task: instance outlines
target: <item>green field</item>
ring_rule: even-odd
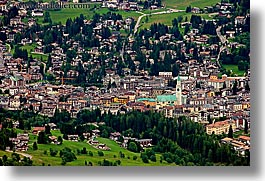
[[[172,26],[172,20],[175,18],[179,18],[177,17],[181,16],[183,17],[183,21],[182,19],[183,23],[187,17],[187,21],[190,21],[190,19],[192,15],[192,13],[180,12],[175,12],[173,13],[168,14],[164,14],[152,15],[148,16],[148,20],[146,23],[146,17],[143,17],[141,21],[141,24],[140,29],[144,29],[145,28],[149,29],[152,24],[157,23],[161,23],[170,26]],[[212,17],[209,17],[208,14],[195,14],[200,16],[204,19],[212,19]]]
[[[0,150],[0,158],[2,158],[5,154],[8,158],[9,156],[10,158],[12,153]]]
[[[146,17],[143,17],[141,21],[141,25],[140,29],[144,29],[145,28],[149,29],[152,24],[157,23],[166,24],[164,25],[172,26],[172,21],[173,19],[179,17],[177,16],[182,16],[185,21],[186,16],[188,19],[189,20],[191,16],[191,13],[182,12],[178,12],[176,13],[164,14],[154,15],[148,16],[148,20],[146,23]]]
[[[49,164],[52,166],[60,166],[62,161],[58,153],[55,157],[50,156],[49,153],[50,148],[54,149],[59,151],[65,147],[69,148],[76,154],[77,160],[71,162],[67,162],[66,166],[85,166],[85,160],[87,163],[92,162],[94,166],[98,166],[98,161],[103,161],[104,159],[108,160],[112,162],[119,160],[121,161],[121,166],[168,166],[173,165],[171,166],[176,166],[174,163],[170,164],[164,161],[160,164],[160,154],[156,154],[157,161],[153,162],[149,160],[149,163],[143,163],[140,157],[140,153],[135,153],[128,150],[119,146],[116,142],[109,139],[105,138],[98,137],[97,140],[101,143],[106,144],[112,150],[108,151],[103,151],[104,156],[98,156],[98,150],[90,145],[84,141],[85,142],[76,142],[64,140],[62,145],[48,144],[38,144],[38,150],[33,150],[32,148],[33,142],[37,141],[37,135],[30,134],[29,150],[24,153],[31,154],[34,165],[41,165],[45,164],[46,166]],[[81,150],[84,146],[89,153],[90,150],[93,154],[93,156],[89,156],[88,154],[83,154],[77,155],[77,149]],[[63,136],[59,131],[51,131],[53,136]],[[0,157],[4,155],[10,156],[12,154],[4,151],[0,151]],[[119,153],[120,151],[125,154],[125,158],[120,158]],[[137,156],[137,160],[133,160],[133,156]],[[24,131],[18,130],[19,134]],[[44,154],[45,149],[47,152],[47,154]]]
[[[43,61],[47,61],[48,57],[48,56],[47,54],[35,53],[33,52],[34,50],[37,46],[34,42],[33,44],[27,44],[23,46],[21,46],[21,49],[27,50],[29,57],[31,54],[33,58],[35,58],[39,60],[41,60],[42,57]],[[11,54],[14,54],[14,49],[11,49]]]
[[[53,23],[57,23],[62,22],[60,23],[65,24],[67,19],[70,18],[74,19],[75,18],[79,16],[81,14],[82,14],[87,17],[91,18],[92,16],[91,11],[90,13],[89,9],[62,9],[58,11],[49,11],[51,18]]]
[[[192,5],[190,6],[195,7],[204,8],[206,6],[215,5],[216,3],[222,1],[220,0],[162,0],[162,4],[165,4],[167,8],[185,9],[186,9],[187,6]]]
[[[244,76],[245,71],[238,70],[238,66],[236,65],[223,65],[223,67],[227,70],[231,70],[234,76]]]
[[[134,12],[136,11],[125,11],[119,10],[115,11],[111,11],[107,8],[102,8],[97,6],[97,9],[87,9],[83,8],[77,9],[72,9],[68,8],[59,10],[57,11],[53,10],[49,10],[50,16],[52,20],[53,23],[57,23],[62,22],[60,23],[65,24],[68,18],[72,18],[73,19],[80,16],[80,14],[83,14],[86,18],[87,19],[91,19],[95,13],[101,14],[105,14],[108,12],[113,12],[119,14],[123,16],[123,18],[131,17],[137,19],[140,15],[141,14]],[[39,18],[38,18],[37,22],[40,24],[43,24],[43,17]],[[91,6],[92,8],[92,5]]]

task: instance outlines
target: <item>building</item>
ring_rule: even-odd
[[[152,98],[140,98],[135,101],[137,102],[141,102],[145,104],[145,106],[154,107],[156,106],[156,100]]]
[[[236,124],[234,120],[227,120],[223,121],[217,122],[207,125],[206,128],[206,133],[209,134],[209,135],[214,133],[214,134],[218,135],[223,134],[223,133],[228,134],[230,125],[232,126],[232,130],[235,131],[236,127]]]
[[[152,145],[152,139],[136,139],[135,141],[140,144],[141,147],[148,147]]]
[[[121,134],[118,132],[112,132],[114,133],[110,133],[110,137],[108,137],[112,140],[116,141],[120,138]]]
[[[170,95],[170,94],[168,95],[157,95],[156,100],[157,101],[156,104],[156,109],[160,109],[166,106],[172,106],[177,105],[177,100],[176,95],[172,94],[174,95]]]
[[[45,127],[34,127],[32,133],[34,134],[38,134],[40,133],[38,132],[45,131]]]
[[[42,17],[43,15],[43,10],[35,9],[37,10],[33,10],[31,14],[33,17]]]
[[[182,105],[182,93],[181,84],[181,80],[179,76],[178,77],[176,87],[176,93],[177,105]]]

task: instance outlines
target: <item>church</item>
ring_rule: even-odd
[[[182,95],[181,84],[181,80],[179,76],[178,77],[176,87],[176,89],[175,94],[169,94],[157,95],[156,100],[156,109],[158,109],[162,108],[166,106],[169,106],[182,105]]]

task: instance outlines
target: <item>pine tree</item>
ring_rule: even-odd
[[[244,133],[247,134],[248,132],[248,121],[246,119],[245,122]]]
[[[38,148],[37,143],[35,141],[33,144],[33,150],[37,150]]]
[[[230,125],[228,135],[229,138],[233,138],[233,132],[232,125]]]

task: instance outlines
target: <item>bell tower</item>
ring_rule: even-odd
[[[181,80],[179,76],[178,76],[177,80],[176,89],[176,93],[177,105],[182,105],[182,97],[181,84]]]

